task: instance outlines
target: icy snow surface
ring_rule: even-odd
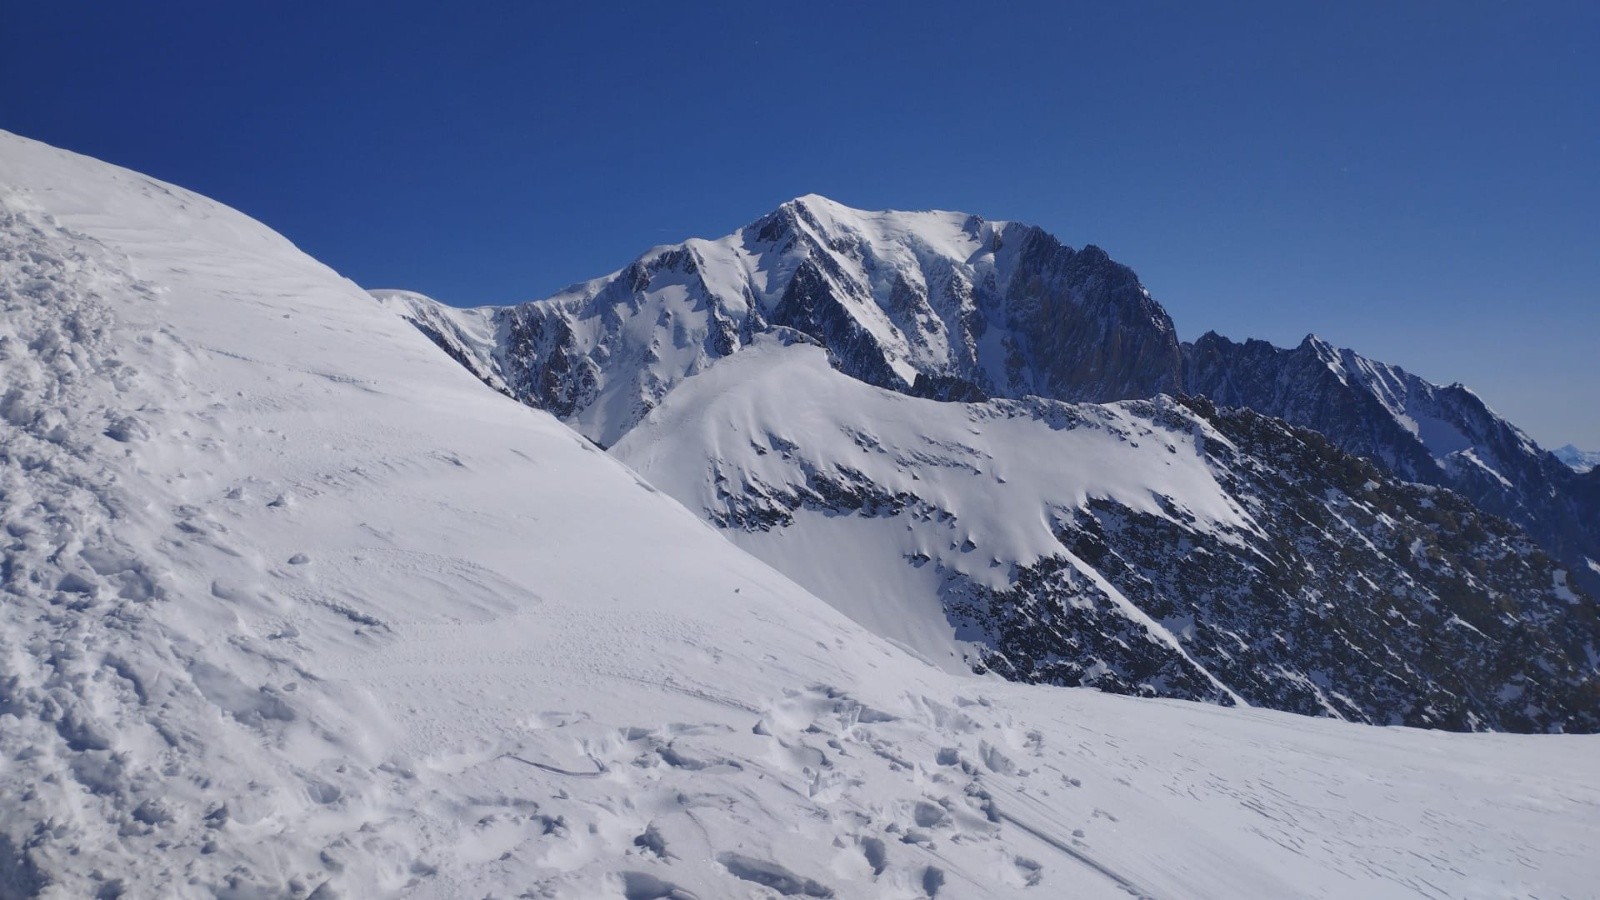
[[[408,324],[259,224],[196,195],[0,132],[0,520],[5,546],[0,644],[0,895],[175,897],[900,897],[1587,896],[1599,876],[1600,742],[1596,738],[1438,734],[1019,685],[947,674],[880,640],[718,535],[562,424],[487,389]]]

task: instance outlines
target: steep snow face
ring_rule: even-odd
[[[1452,494],[1404,485],[1311,435],[1253,414],[1224,412],[1202,401],[1074,405],[1036,399],[963,404],[920,399],[877,389],[836,372],[818,347],[762,340],[687,381],[612,450],[620,459],[727,531],[733,539],[870,628],[947,667],[998,671],[1018,680],[1094,686],[1117,692],[1264,705],[1311,714],[1460,729],[1595,730],[1596,655],[1600,626],[1592,603],[1573,603],[1565,581],[1517,532],[1481,516]],[[1476,660],[1470,675],[1455,670],[1463,657]]]
[[[1142,396],[1176,387],[1181,360],[1171,322],[1129,271],[1092,246],[1075,252],[1036,228],[947,212],[864,212],[813,195],[797,199],[731,236],[656,248],[616,274],[578,285],[546,300],[470,317],[493,317],[496,341],[476,355],[498,357],[497,374],[517,397],[553,412],[602,445],[610,446],[681,381],[775,327],[793,328],[827,344],[841,370],[875,385],[928,396],[1045,395],[1097,400]],[[427,331],[440,332],[430,320],[450,313],[410,313]]]
[[[1239,344],[1210,332],[1185,349],[1184,389],[1224,405],[1246,407],[1322,433],[1344,450],[1374,460],[1403,479],[1455,489],[1486,512],[1508,518],[1525,528],[1545,549],[1575,571],[1588,590],[1600,592],[1600,581],[1585,571],[1585,558],[1600,556],[1600,494],[1462,385],[1437,386],[1396,366],[1379,363],[1311,336],[1291,350],[1254,340]]]
[[[1589,837],[1600,824],[1595,739],[1430,734],[947,676],[886,645],[726,541],[556,421],[487,390],[400,319],[257,223],[180,189],[0,132],[0,592],[0,896],[625,897],[1177,897],[1397,895],[1425,888],[1450,895],[1584,894],[1595,879]]]
[[[1582,451],[1570,443],[1552,452],[1559,460],[1580,474],[1588,472],[1600,465],[1600,451]]]

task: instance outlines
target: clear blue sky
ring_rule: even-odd
[[[1309,331],[1440,381],[1464,381],[1544,443],[1600,446],[1600,3],[1427,3],[992,3],[776,4],[74,2],[0,0],[0,127],[122,164],[213,196],[263,220],[364,286],[409,287],[458,304],[518,301],[618,268],[652,244],[727,233],[791,196],[814,191],[862,208],[951,208],[1038,223],[1073,245],[1094,242],[1136,269],[1188,339],[1208,330],[1293,344]]]

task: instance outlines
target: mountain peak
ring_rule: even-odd
[[[962,211],[938,209],[865,209],[851,206],[817,193],[807,193],[786,201],[758,222],[765,224],[775,219],[804,222],[814,228],[834,234],[846,232],[861,235],[880,244],[890,244],[909,240],[925,242],[937,247],[946,247],[953,236],[969,239],[987,236],[1009,223],[987,221],[983,217]]]
[[[803,194],[785,202],[780,206],[807,207],[846,210],[853,212],[862,212],[819,193],[812,192]]]
[[[1332,344],[1313,333],[1308,333],[1299,344],[1297,349],[1308,349],[1322,353],[1330,352],[1335,350]]]
[[[1600,451],[1585,451],[1569,443],[1552,452],[1561,462],[1581,474],[1600,467]]]
[[[1086,245],[1078,252],[1084,259],[1084,261],[1099,264],[1113,261],[1109,254],[1099,246],[1091,243]]]
[[[862,210],[857,210],[817,193],[807,193],[783,202],[769,215],[796,216],[811,219],[822,218],[834,218],[839,216],[852,217],[864,214]]]
[[[919,383],[955,386],[961,396],[1018,397],[1036,395],[1075,400],[1111,401],[1151,396],[1178,388],[1182,358],[1170,319],[1130,270],[1093,245],[1076,252],[1037,227],[945,210],[860,210],[814,192],[785,201],[767,215],[722,238],[658,247],[628,268],[505,312],[490,331],[501,330],[514,347],[484,352],[505,360],[503,381],[520,400],[555,412],[592,439],[609,447],[661,402],[675,385],[776,327],[795,328],[828,347],[840,371],[877,386],[915,394]]]

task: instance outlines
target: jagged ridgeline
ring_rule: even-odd
[[[1093,246],[1074,251],[1035,227],[949,212],[860,212],[814,196],[800,198],[728,237],[655,249],[617,273],[520,306],[459,311],[407,293],[379,295],[490,386],[557,415],[723,528],[737,541],[861,621],[944,664],[986,668],[1019,679],[1454,729],[1597,730],[1595,603],[1583,594],[1600,582],[1600,476],[1567,468],[1459,385],[1442,387],[1311,338],[1293,351],[1209,335],[1186,345],[1132,271]],[[1082,451],[1084,429],[1101,436],[1145,434]],[[1186,395],[1209,398],[1107,407],[1091,405]],[[1182,460],[1187,480],[1172,485],[1164,471]],[[903,432],[885,435],[882,421],[908,416]],[[1149,459],[1150,441],[1173,451]],[[886,522],[911,539],[889,540]]]

